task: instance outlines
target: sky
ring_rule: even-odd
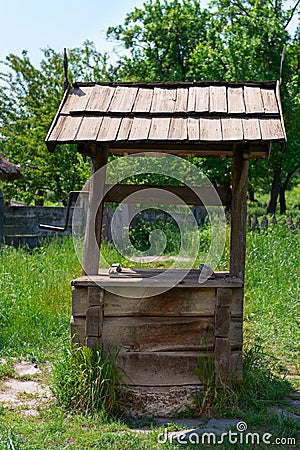
[[[41,49],[49,47],[61,52],[64,47],[69,48],[79,47],[87,39],[92,40],[95,44],[98,51],[105,51],[112,52],[115,45],[106,41],[105,31],[109,26],[122,24],[127,13],[143,5],[143,0],[25,0],[0,0],[0,60],[4,60],[5,56],[11,53],[20,55],[23,49],[27,50],[32,62],[37,65],[43,56]]]
[[[26,49],[33,64],[37,66],[43,55],[40,49],[50,47],[57,51],[62,51],[64,47],[69,48],[79,47],[87,39],[94,42],[98,51],[102,52],[106,51],[113,55],[113,51],[117,49],[116,44],[107,42],[105,32],[109,26],[123,24],[127,13],[143,5],[144,0],[0,0],[0,62],[10,53],[20,55],[22,50]],[[290,28],[290,33],[296,28],[296,17]],[[202,6],[206,5],[208,0],[202,0]],[[117,59],[116,54],[112,59]],[[294,0],[288,0],[293,4]]]

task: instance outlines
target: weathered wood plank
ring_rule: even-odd
[[[174,111],[179,112],[185,112],[187,111],[188,95],[188,88],[177,88],[176,93],[176,99]]]
[[[111,112],[131,112],[134,103],[138,90],[138,88],[134,87],[127,87],[117,86],[114,93],[112,100],[108,109]]]
[[[203,205],[202,198],[204,198],[206,206],[219,205],[219,200],[214,194],[210,188],[206,187],[194,186],[188,187],[188,186],[146,185],[133,185],[117,184],[115,185],[106,185],[106,189],[107,193],[104,198],[106,202],[126,203],[131,204],[131,203],[135,204],[139,202],[145,203],[145,190],[150,189],[149,193],[147,193],[147,204],[164,204],[166,200],[163,196],[157,196],[157,191],[152,191],[152,189],[159,189],[173,193],[175,195],[173,204],[181,204],[180,200],[176,201],[176,196],[183,200],[186,204],[193,205]],[[215,188],[223,205],[227,205],[230,204],[231,196],[230,188],[224,187],[219,188]],[[136,194],[133,199],[130,195],[134,193]],[[169,205],[170,199],[168,196],[167,200]],[[139,191],[141,191],[139,196]]]
[[[186,140],[187,138],[187,119],[183,118],[175,118],[174,116],[171,120],[168,135],[168,139],[175,140]]]
[[[122,118],[120,126],[116,140],[127,140],[129,136],[133,121],[133,119],[129,117],[125,117],[123,118]]]
[[[103,314],[102,307],[100,306],[90,306],[87,311],[86,313],[85,332],[85,336],[88,337],[93,336],[97,337],[101,337],[102,336],[103,324]]]
[[[242,141],[243,139],[243,134],[242,119],[240,118],[221,118],[223,140],[226,141]]]
[[[75,288],[73,285],[72,290],[72,314],[74,317],[77,316],[86,316],[86,312],[88,308],[88,288]]]
[[[220,119],[216,118],[201,118],[200,121],[200,140],[203,141],[222,141],[222,136],[221,123]]]
[[[104,142],[116,140],[115,139],[116,137],[120,126],[121,120],[121,118],[117,117],[104,117],[100,128],[98,134],[97,139],[98,143],[100,141],[106,141]]]
[[[140,289],[140,297],[136,298],[131,297],[131,295],[138,296],[137,288],[128,288],[128,297],[122,297],[106,291],[104,302],[104,311],[105,317],[114,316],[199,316],[214,316],[216,301],[215,288],[190,288],[186,290],[174,287],[173,289],[156,296],[143,298],[144,289]],[[78,305],[84,305],[83,295],[79,292],[78,297]],[[85,307],[79,307],[80,314]]]
[[[65,116],[61,126],[60,128],[60,132],[58,136],[56,139],[57,142],[64,141],[72,141],[74,140],[83,117],[79,116]]]
[[[98,112],[106,112],[108,109],[114,94],[115,88],[109,86],[105,86],[95,85],[91,93],[89,101],[86,107],[86,111],[93,112],[97,111]]]
[[[194,384],[199,386],[200,382],[199,379],[195,374],[195,369],[197,366],[197,359],[199,355],[205,358],[211,357],[211,352],[170,352],[156,353],[146,352],[136,353],[120,352],[117,359],[117,364],[120,369],[124,371],[125,375],[124,381],[128,386],[182,386]],[[241,351],[231,352],[230,363],[230,367],[234,369],[231,375],[240,378],[241,374]]]
[[[229,306],[217,306],[215,312],[215,336],[218,337],[229,337],[230,333],[231,323],[231,311]]]
[[[150,89],[144,88],[139,88],[134,104],[132,110],[134,112],[145,112],[145,113],[150,111],[152,102],[153,94],[153,89],[149,88]]]
[[[244,137],[245,140],[253,141],[254,140],[260,140],[261,138],[261,133],[258,118],[243,118],[242,121]]]
[[[133,141],[136,140],[144,140],[148,139],[149,132],[151,124],[151,118],[147,117],[137,118],[139,117],[134,117],[129,137],[129,140]]]
[[[217,291],[217,306],[223,307],[221,306],[231,307],[232,303],[232,297],[233,291],[232,289],[218,288]]]
[[[194,118],[190,117],[189,116],[187,125],[188,133],[188,138],[190,141],[195,140],[200,140],[200,119],[198,118]]]
[[[195,87],[189,87],[188,90],[188,100],[187,111],[189,112],[193,112],[195,111],[196,93]]]
[[[149,133],[149,139],[158,140],[165,140],[167,139],[170,125],[170,117],[153,117],[151,121],[151,125]]]
[[[80,125],[76,136],[76,140],[79,141],[89,141],[96,140],[97,136],[103,120],[103,117],[96,117],[84,116]]]
[[[250,114],[253,113],[262,113],[264,112],[264,108],[261,93],[261,89],[258,87],[254,87],[244,86],[244,96],[246,109],[246,113]]]
[[[231,311],[232,317],[243,317],[243,301],[244,295],[243,288],[241,287],[239,288],[232,289],[232,300]]]
[[[217,337],[228,337],[233,348],[241,348],[242,342],[242,319],[231,319],[229,307],[216,307],[216,317],[157,317],[132,317],[128,316],[118,317],[110,317],[106,316],[106,309],[104,306],[103,337],[103,342],[107,347],[112,348],[119,347],[122,351],[135,352],[146,351],[157,352],[203,350],[213,349],[216,334]],[[215,324],[219,328],[215,329]]]
[[[283,131],[280,119],[260,119],[260,124],[261,134],[262,140],[267,140],[265,141],[271,140],[271,141],[275,139],[284,139],[284,131]]]
[[[195,112],[208,112],[209,110],[209,97],[210,95],[209,91],[209,87],[195,87]]]
[[[245,106],[243,88],[239,87],[233,87],[235,88],[228,87],[227,91],[228,101],[228,113],[230,114],[241,113],[245,113]]]
[[[226,113],[227,111],[227,102],[226,87],[224,86],[210,86],[209,89],[210,90],[209,95],[209,111],[211,112]]]
[[[185,351],[212,348],[214,341],[214,317],[193,318],[187,317],[121,317],[105,317],[103,324],[103,341],[109,348],[120,347],[121,350],[138,352],[141,351],[150,351],[154,352],[163,351]]]
[[[231,347],[229,338],[217,337],[215,341],[215,349],[214,353],[215,359],[215,382],[217,386],[223,386],[227,384],[230,380],[231,374]]]
[[[86,341],[85,328],[85,318],[81,317],[76,317],[72,316],[71,318],[70,325],[70,329],[72,342],[81,345],[85,345]]]
[[[173,112],[175,108],[176,96],[176,89],[156,88],[154,88],[153,98],[151,108],[151,113],[162,112],[171,113]]]
[[[277,104],[275,92],[273,89],[261,89],[261,93],[263,102],[264,109],[266,113],[277,114],[279,114],[278,106]]]
[[[79,88],[75,87],[72,88],[62,108],[61,113],[66,113],[78,111],[83,111],[85,110],[91,94],[93,90],[93,87],[87,86],[83,86]]]

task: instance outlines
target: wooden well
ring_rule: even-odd
[[[201,388],[201,384],[195,372],[199,355],[214,362],[215,381],[217,385],[242,381],[242,341],[243,293],[246,241],[246,201],[249,158],[265,158],[270,152],[272,142],[284,143],[286,139],[281,110],[278,82],[252,83],[81,83],[68,88],[46,140],[51,152],[58,143],[77,143],[79,152],[92,157],[92,175],[107,164],[108,154],[121,155],[130,153],[159,151],[181,156],[232,157],[232,182],[230,196],[222,189],[218,190],[222,203],[231,209],[230,271],[216,273],[214,278],[199,284],[199,271],[192,269],[181,282],[174,285],[172,278],[162,281],[168,284],[165,292],[158,295],[148,295],[160,271],[126,269],[112,277],[107,271],[99,271],[99,249],[101,241],[103,201],[120,202],[129,193],[141,187],[116,186],[104,196],[105,176],[101,178],[100,187],[90,183],[89,202],[91,212],[100,194],[103,199],[94,221],[88,213],[82,276],[72,281],[72,308],[71,331],[73,341],[94,348],[99,345],[112,352],[119,348],[117,364],[125,373],[124,395],[131,413],[161,415],[177,413],[190,403]],[[193,202],[187,187],[179,187],[176,192],[189,204]],[[173,187],[160,186],[172,191]]]

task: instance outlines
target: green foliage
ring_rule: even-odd
[[[257,342],[252,345],[245,346],[243,354],[243,381],[241,384],[229,385],[220,381],[216,382],[216,378],[214,362],[214,355],[207,358],[199,356],[197,362],[197,367],[195,371],[204,389],[195,399],[196,404],[199,409],[200,414],[211,415],[229,412],[234,415],[240,411],[249,412],[250,410],[259,411],[264,410],[280,401],[292,391],[291,384],[283,377],[280,374],[282,367],[277,358],[273,355],[267,354],[261,344]]]
[[[9,185],[5,183],[2,188],[6,201],[12,198],[29,203],[41,204],[48,200],[55,202],[66,202],[68,191],[80,189],[89,176],[90,164],[84,163],[75,146],[69,145],[57,148],[53,154],[48,151],[44,142],[51,123],[57,111],[63,95],[63,55],[48,48],[43,51],[44,57],[40,64],[40,68],[34,68],[26,51],[20,56],[9,54],[3,63],[4,69],[0,74],[0,80],[2,84],[0,88],[0,150],[8,159],[22,167],[25,178]],[[69,79],[100,80],[107,79],[106,65],[107,61],[107,55],[102,55],[97,52],[93,43],[86,41],[81,48],[70,49],[68,53],[69,61]]]
[[[73,345],[71,349],[66,349],[59,360],[54,363],[54,381],[52,387],[53,392],[59,403],[70,410],[79,411],[87,413],[100,412],[104,414],[111,414],[117,410],[119,406],[119,397],[122,381],[122,376],[118,370],[115,361],[116,355],[111,355],[100,348],[94,351],[88,347]]]

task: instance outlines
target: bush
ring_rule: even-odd
[[[95,351],[85,346],[72,345],[70,349],[65,349],[61,357],[54,365],[54,379],[52,385],[52,391],[57,399],[59,404],[70,410],[79,410],[86,413],[93,412],[102,412],[110,414],[118,410],[119,403],[119,396],[121,388],[122,376],[118,371],[115,361],[116,354],[114,357],[100,348]]]

